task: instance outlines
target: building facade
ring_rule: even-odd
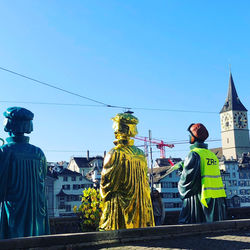
[[[167,158],[158,158],[160,159],[156,159],[153,170],[153,178],[154,188],[158,190],[161,196],[165,212],[172,211],[177,211],[181,210],[182,205],[182,201],[179,196],[178,187],[178,182],[180,177],[178,171],[175,171],[167,175],[167,171],[172,167],[169,162]],[[180,159],[182,158],[171,158],[171,160],[174,164],[182,160]]]
[[[85,188],[93,187],[93,182],[89,180],[85,177],[80,174],[80,173],[72,171],[68,169],[63,169],[58,175],[56,180],[54,183],[54,217],[72,216],[74,215],[73,208],[75,206],[79,206],[81,203],[81,197],[82,193]]]
[[[72,157],[69,163],[65,162],[48,162],[48,173],[45,181],[46,191],[46,195],[48,202],[48,209],[49,217],[56,217],[71,216],[75,215],[73,212],[73,207],[81,205],[81,198],[83,190],[90,187],[99,188],[101,176],[101,172],[103,163],[103,157],[99,156],[93,157],[88,157],[88,154],[87,157]]]

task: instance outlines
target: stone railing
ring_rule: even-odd
[[[60,217],[58,218],[50,218],[50,224],[51,234],[75,233],[81,232],[78,217]],[[229,208],[228,211],[228,219],[246,219],[250,218],[250,207],[243,207],[241,208]],[[165,218],[164,225],[174,225],[178,224],[179,211],[174,211],[172,212],[167,212]]]
[[[74,216],[76,217],[60,217],[50,218],[50,228],[51,234],[55,234],[72,233],[76,233],[81,232],[79,221],[78,217]]]
[[[88,249],[97,249],[93,247],[103,247],[107,248],[111,246],[119,246],[126,243],[134,243],[138,244],[141,242],[153,242],[161,240],[165,241],[167,246],[168,239],[176,239],[178,242],[178,238],[182,240],[187,236],[199,236],[213,233],[217,235],[222,233],[226,234],[230,232],[248,232],[250,229],[250,219],[246,220],[231,220],[212,223],[181,225],[173,225],[153,227],[145,228],[117,230],[113,231],[101,232],[77,233],[50,235],[31,237],[0,240],[0,250],[38,250],[51,249],[56,250],[81,249],[85,248]]]

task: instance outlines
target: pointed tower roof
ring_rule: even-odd
[[[227,97],[224,105],[220,112],[221,113],[232,110],[243,111],[247,111],[247,110],[241,102],[237,94],[233,79],[231,72],[230,71],[229,86],[228,91],[228,95]]]

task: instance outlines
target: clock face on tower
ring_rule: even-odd
[[[228,130],[232,128],[233,122],[232,116],[228,113],[224,113],[226,114],[222,114],[221,121],[221,126],[223,130]]]
[[[243,112],[238,112],[234,113],[234,123],[237,128],[242,129],[243,129],[247,127],[247,117],[245,113]]]

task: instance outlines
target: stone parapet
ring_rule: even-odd
[[[214,233],[233,232],[245,230],[250,230],[250,219],[244,219],[242,220],[232,220],[210,223],[182,225],[173,225],[134,229],[102,232],[76,233],[50,235],[2,240],[0,242],[0,246],[1,250],[29,249],[31,250],[54,249],[58,250],[67,249],[74,249],[91,248],[95,246],[110,246],[114,244],[121,244],[131,242],[151,241],[181,237],[193,235],[200,235],[208,233]]]

